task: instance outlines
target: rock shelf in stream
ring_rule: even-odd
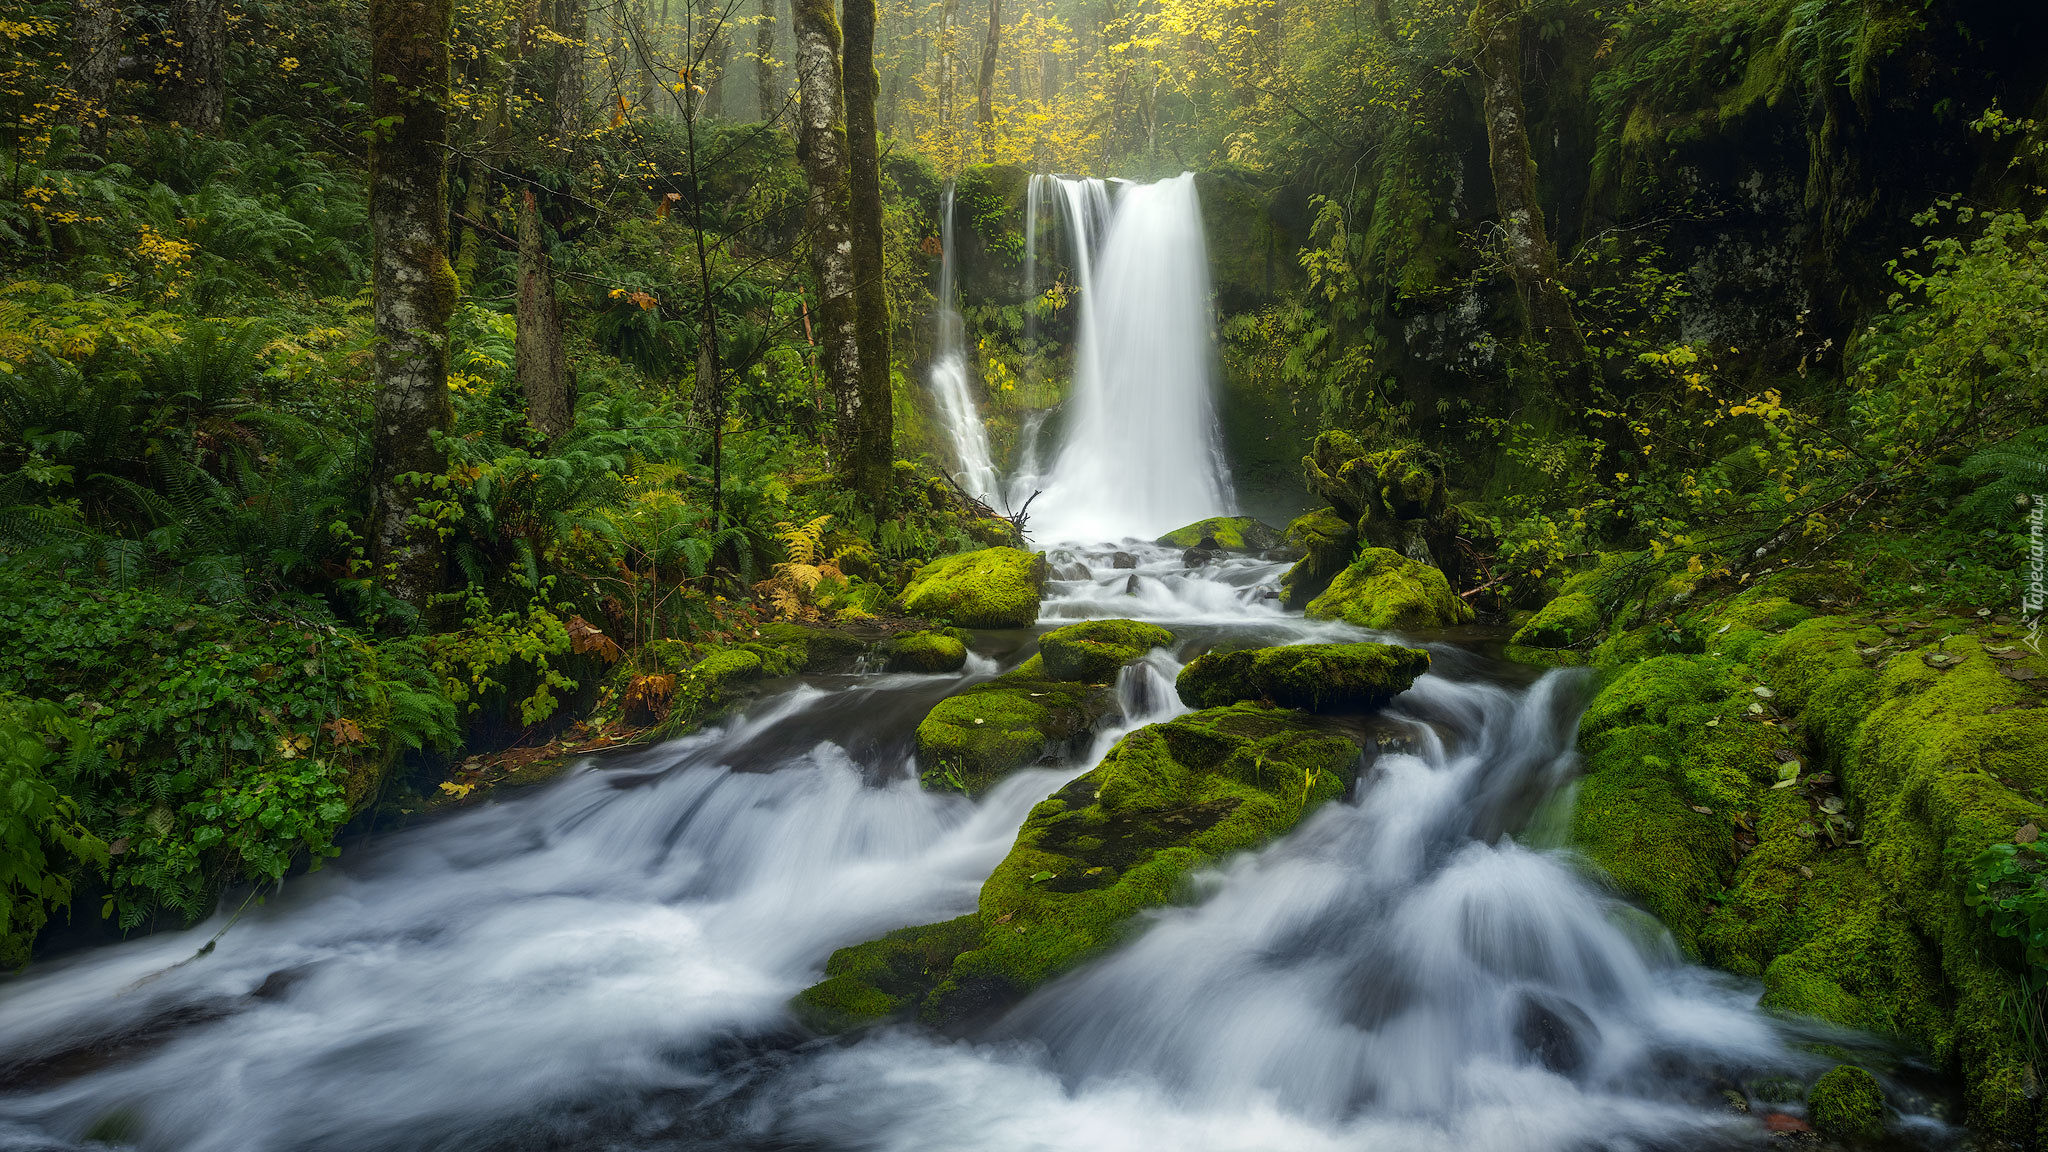
[[[1095,767],[1032,808],[1011,850],[982,888],[977,912],[947,922],[898,930],[873,941],[836,951],[826,965],[826,979],[795,998],[798,1016],[820,1031],[841,1031],[891,1019],[911,1019],[947,1031],[960,1031],[1003,1011],[1036,987],[1121,939],[1140,910],[1170,902],[1190,871],[1234,851],[1256,847],[1291,829],[1319,806],[1344,794],[1361,755],[1356,744],[1300,712],[1241,704],[1189,714],[1132,732]]]
[[[1187,665],[1179,675],[1176,687],[1183,702],[1194,708],[1208,708],[1248,701],[1318,713],[1357,713],[1377,708],[1408,687],[1430,667],[1430,657],[1425,650],[1375,643],[1297,645],[1205,654]]]
[[[1179,528],[1160,537],[1156,542],[1162,546],[1186,549],[1201,548],[1215,550],[1246,552],[1262,552],[1282,544],[1282,533],[1252,517],[1213,517]]]
[[[1041,651],[1007,674],[940,701],[917,727],[917,750],[924,785],[979,794],[1012,771],[1073,749],[1118,708],[1111,687],[1119,669],[1151,650],[1172,644],[1172,634],[1159,626],[1126,620],[1085,621],[1048,632],[1040,640]]]

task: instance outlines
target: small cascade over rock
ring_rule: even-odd
[[[958,304],[954,217],[955,189],[949,182],[942,195],[941,222],[942,259],[936,318],[937,336],[929,380],[939,416],[954,454],[955,478],[965,492],[983,499],[993,499],[998,487],[988,439],[973,394],[973,372],[966,345],[965,325]]]
[[[1216,424],[1213,394],[1217,359],[1209,313],[1209,270],[1199,200],[1192,173],[1156,183],[1121,185],[1097,261],[1085,249],[1089,206],[1099,181],[1060,181],[1082,289],[1073,391],[1069,399],[1065,442],[1032,513],[1032,535],[1042,541],[1102,541],[1152,537],[1183,524],[1236,510]]]

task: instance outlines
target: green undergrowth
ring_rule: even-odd
[[[797,997],[797,1011],[818,1027],[836,1029],[897,1017],[948,1030],[962,1029],[1018,1001],[1026,992],[1127,936],[1138,912],[1180,899],[1188,872],[1232,852],[1252,848],[1284,832],[1347,788],[1359,753],[1350,739],[1325,732],[1300,713],[1243,704],[1186,715],[1127,735],[1097,766],[1034,807],[1010,852],[983,886],[976,914],[943,924],[909,929],[833,954],[825,981]]]

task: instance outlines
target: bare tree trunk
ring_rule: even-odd
[[[776,31],[775,0],[759,0],[759,8],[754,38],[754,68],[758,119],[766,121],[779,114],[781,100],[775,79],[774,64],[774,52]]]
[[[977,113],[976,120],[978,124],[987,125],[993,120],[992,95],[997,68],[1002,26],[1001,9],[1001,0],[989,0],[989,18],[987,34],[984,45],[979,76]]]
[[[447,326],[460,288],[447,258],[447,113],[453,0],[371,0],[372,72],[371,115],[381,127],[371,144],[370,219],[373,247],[374,378],[376,383],[372,436],[373,506],[372,545],[378,580],[396,597],[423,612],[443,582],[444,558],[438,531],[417,515],[423,485],[407,477],[440,474],[446,463],[433,434],[450,430],[454,419],[447,386]]]
[[[1545,350],[1554,371],[1582,384],[1587,366],[1585,345],[1558,276],[1557,257],[1549,239],[1537,192],[1537,171],[1527,136],[1526,113],[1521,82],[1523,0],[1478,0],[1469,23],[1478,44],[1478,60],[1496,204],[1510,274],[1515,282],[1528,332]]]
[[[586,84],[584,62],[584,45],[588,27],[586,0],[556,0],[554,32],[571,43],[555,45],[554,70],[552,124],[557,159],[566,168],[575,168],[584,135]]]
[[[553,282],[551,260],[546,249],[535,196],[530,189],[524,193],[518,228],[518,285],[516,302],[515,372],[526,401],[528,422],[551,443],[573,426],[574,389],[567,368],[564,340]]]
[[[889,307],[886,293],[879,149],[876,120],[880,78],[874,64],[877,0],[841,0],[845,24],[843,59],[849,158],[851,220],[860,370],[859,401],[851,429],[841,417],[842,472],[878,515],[885,510],[892,478],[893,436]]]
[[[224,61],[226,49],[225,0],[174,0],[170,15],[177,42],[177,79],[171,90],[169,103],[172,117],[195,132],[207,135],[218,135],[224,113],[225,91]]]
[[[857,277],[851,221],[848,139],[842,101],[841,34],[830,0],[791,0],[796,41],[795,64],[799,92],[798,150],[809,184],[806,212],[811,266],[821,292],[817,310],[826,378],[838,407],[838,440],[842,451],[855,440],[860,419],[862,377],[855,292]]]
[[[102,144],[119,61],[125,15],[116,0],[72,0],[72,36],[69,61],[69,82],[76,99],[75,118],[82,149],[96,152]]]
[[[707,55],[709,59],[708,78],[704,100],[704,112],[708,117],[723,118],[727,116],[727,92],[725,80],[732,56],[732,40],[729,30],[722,24],[714,35]]]

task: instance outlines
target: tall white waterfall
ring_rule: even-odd
[[[996,498],[997,484],[988,438],[972,394],[972,365],[967,351],[964,321],[958,309],[954,219],[954,186],[949,182],[942,195],[941,216],[942,259],[937,314],[937,340],[929,378],[938,413],[954,453],[956,480],[968,494],[990,501]]]
[[[1066,287],[1073,293],[1074,331],[1086,332],[1093,301],[1093,269],[1102,238],[1112,214],[1108,182],[1098,178],[1036,174],[1028,187],[1025,265],[1027,334],[1035,332],[1035,311],[1028,303],[1038,295],[1038,252],[1041,235],[1040,219],[1050,194],[1064,236],[1067,265]],[[1051,482],[1039,444],[1048,413],[1041,412],[1026,421],[1022,448],[1006,485],[1009,507],[1020,509]]]
[[[1087,201],[1102,189],[1100,182],[1061,181],[1081,290],[1074,386],[1067,404],[1065,443],[1031,515],[1031,533],[1040,542],[1093,542],[1154,537],[1190,522],[1235,511],[1235,500],[1221,450],[1213,397],[1217,359],[1209,310],[1209,273],[1199,200],[1192,173],[1153,184],[1121,186],[1097,261],[1086,242]]]

